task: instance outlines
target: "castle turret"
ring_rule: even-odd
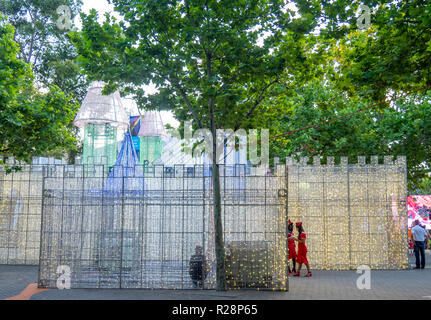
[[[128,117],[121,102],[121,98],[118,92],[108,95],[103,95],[102,91],[105,85],[103,82],[96,81],[91,83],[90,87],[80,109],[75,118],[74,125],[84,129],[84,138],[82,164],[103,164],[111,166],[114,164],[117,156],[117,141],[122,139],[124,132],[128,125]]]
[[[154,111],[146,111],[142,117],[140,126],[140,130],[138,134],[140,138],[140,164],[153,165],[154,161],[161,159],[163,148],[163,141],[166,137],[165,129],[161,117],[160,112]]]

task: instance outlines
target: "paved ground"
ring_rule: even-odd
[[[386,271],[371,271],[371,290],[359,290],[356,286],[356,281],[359,275],[352,271],[313,271],[313,278],[290,278],[290,292],[269,292],[248,290],[242,291],[233,291],[221,293],[216,291],[172,290],[143,290],[93,289],[49,290],[32,295],[32,300],[43,300],[58,299],[62,300],[79,299],[89,300],[98,299],[120,300],[124,299],[151,300],[155,299],[170,300],[215,300],[219,299],[228,300],[263,300],[272,299],[281,300],[290,299],[377,299],[431,299],[431,268],[427,267],[426,269],[420,270]],[[38,268],[34,266],[10,266],[0,265],[0,299],[4,299],[18,294],[31,283],[36,282]]]
[[[37,282],[38,272],[38,266],[24,266],[0,265],[0,300],[5,299],[9,297],[17,295],[23,290],[31,283]]]

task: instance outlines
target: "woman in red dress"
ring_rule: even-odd
[[[303,263],[304,263],[308,271],[305,277],[311,277],[312,275],[306,255],[307,253],[307,248],[305,244],[306,238],[306,234],[303,229],[302,222],[298,222],[297,221],[296,226],[298,233],[298,237],[293,239],[298,242],[298,248],[297,257],[298,269],[294,276],[300,276],[300,271]]]
[[[296,249],[294,239],[293,228],[293,224],[289,218],[288,223],[288,236],[287,234],[288,240],[288,269],[289,275],[292,274],[289,261],[290,260],[292,259],[293,266],[292,270],[296,273]]]

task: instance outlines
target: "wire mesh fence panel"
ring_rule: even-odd
[[[139,162],[142,164],[153,165],[153,161],[160,159],[162,154],[163,148],[163,142],[160,137],[156,136],[145,136],[140,138],[140,158]]]
[[[215,288],[215,263],[213,202],[210,170],[197,166],[190,168],[183,165],[177,165],[173,167],[153,166],[116,167],[106,176],[103,166],[83,167],[58,166],[45,177],[43,185],[43,210],[41,238],[39,287],[57,287],[58,266],[67,266],[71,271],[71,284],[73,288],[124,288],[209,289]],[[229,288],[257,288],[279,290],[287,290],[286,261],[286,211],[285,198],[279,197],[279,189],[285,188],[286,178],[282,165],[275,176],[246,175],[244,166],[228,167],[220,166],[221,176],[222,214],[226,252],[226,277]]]
[[[0,167],[0,264],[38,264],[40,259],[42,285],[55,286],[58,265],[73,265],[74,287],[189,288],[215,288],[214,225],[211,174],[209,167],[197,166],[114,167],[109,174],[109,166],[71,166],[47,165],[22,165],[21,171],[8,173]],[[394,162],[388,157],[379,164],[377,157],[372,157],[370,163],[365,163],[365,157],[360,157],[357,164],[347,164],[346,158],[335,165],[330,157],[327,165],[320,165],[320,160],[311,165],[304,160],[298,163],[288,159],[288,166],[280,165],[274,175],[263,175],[252,168],[241,166],[221,168],[222,208],[228,284],[231,288],[260,287],[284,288],[285,242],[285,231],[283,223],[286,212],[292,221],[302,221],[307,234],[308,259],[313,269],[354,269],[364,263],[375,269],[398,269],[407,267],[407,215],[405,206],[406,188],[406,171],[405,158],[400,157]],[[206,258],[207,268],[203,281],[193,282],[190,273],[190,261],[198,246]],[[277,194],[286,187],[288,199]],[[258,270],[253,269],[257,263],[261,265]],[[265,274],[267,269],[276,274]]]
[[[117,140],[119,135],[117,127],[106,124],[87,124],[84,128],[82,163],[85,164],[104,164],[111,167],[115,162],[117,155]]]
[[[15,264],[34,265],[38,264],[39,255],[42,191],[43,166],[39,165],[22,165],[21,170],[7,173],[5,167],[0,167],[0,264]],[[10,165],[15,165],[15,163],[10,163]]]
[[[371,157],[371,163],[365,163],[365,157],[359,157],[357,164],[348,164],[347,158],[342,157],[336,166],[333,158],[329,158],[327,166],[320,165],[320,158],[315,159],[313,164],[307,165],[308,158],[298,163],[289,159],[288,174],[288,216],[293,221],[302,221],[307,234],[308,259],[313,269],[342,270],[355,269],[361,265],[367,265],[374,269],[400,269],[408,267],[408,250],[406,200],[406,163],[404,157],[400,157],[394,162],[391,157],[385,157],[384,162],[379,165],[377,157]]]

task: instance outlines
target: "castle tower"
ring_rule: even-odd
[[[117,155],[117,141],[121,139],[128,124],[128,117],[122,105],[120,96],[118,92],[108,95],[103,95],[102,93],[105,83],[96,81],[91,83],[90,87],[80,109],[75,118],[74,125],[84,129],[83,150],[82,164],[103,164],[111,166],[115,163]]]
[[[138,135],[140,138],[140,163],[142,164],[152,166],[155,160],[159,160],[161,157],[163,149],[163,139],[165,139],[166,135],[163,123],[161,117],[160,112],[154,111],[146,111],[142,117],[140,125],[140,130]]]

